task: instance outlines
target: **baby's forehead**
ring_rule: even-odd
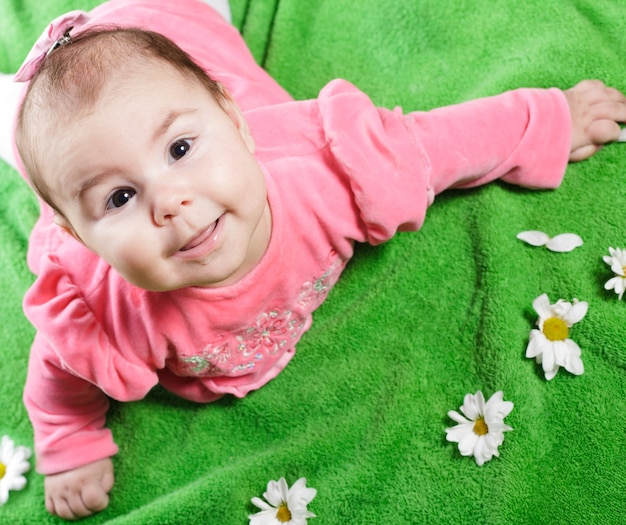
[[[96,83],[91,79],[82,84],[78,83],[52,100],[49,106],[51,114],[46,117],[53,122],[69,124],[73,122],[81,121],[86,117],[104,110],[113,103],[119,102],[123,99],[137,106],[145,105],[148,96],[156,91],[165,83],[169,86],[175,86],[181,89],[190,84],[190,78],[185,76],[173,66],[162,60],[152,59],[142,60],[128,60],[122,67],[113,68]]]

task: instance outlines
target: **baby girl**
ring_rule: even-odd
[[[625,96],[599,81],[586,80],[570,89],[523,89],[427,112],[407,113],[375,107],[366,95],[345,80],[328,83],[315,100],[295,101],[256,65],[238,32],[215,10],[199,1],[113,0],[88,13],[72,12],[53,21],[15,77],[27,83],[16,123],[17,165],[41,199],[42,212],[31,238],[28,261],[38,278],[23,301],[26,314],[36,328],[24,397],[34,429],[38,471],[45,475],[47,510],[69,520],[105,509],[113,482],[113,457],[118,450],[105,423],[109,397],[121,401],[141,400],[157,383],[185,398],[205,404],[227,394],[242,397],[273,379],[294,356],[295,346],[353,254],[354,243],[382,244],[400,231],[418,231],[435,196],[446,189],[478,186],[497,179],[531,188],[555,188],[560,184],[568,162],[586,159],[606,143],[617,139],[626,114]]]

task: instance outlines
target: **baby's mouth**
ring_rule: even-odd
[[[215,221],[206,229],[191,239],[181,248],[177,252],[177,256],[186,259],[196,259],[206,257],[209,253],[213,251],[217,244],[220,234],[222,223],[222,217],[220,217]]]
[[[207,229],[194,238],[188,243],[179,250],[183,252],[188,251],[198,246],[204,242],[216,229],[220,219],[218,218],[215,222],[210,225]]]

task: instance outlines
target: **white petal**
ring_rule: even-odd
[[[474,421],[480,417],[484,414],[484,403],[485,405],[484,397],[481,391],[478,391],[475,395],[469,394],[469,393],[465,395],[463,404],[460,409],[467,418]]]
[[[584,318],[588,310],[588,303],[584,301],[580,301],[574,303],[572,307],[567,311],[563,317],[563,320],[570,326],[578,322]]]
[[[514,406],[512,402],[503,400],[503,391],[496,391],[486,403],[484,416],[489,428],[491,423],[504,419],[512,410]]]
[[[492,459],[494,455],[498,455],[497,447],[491,447],[487,439],[479,439],[479,440],[475,448],[474,456],[478,465],[481,466],[486,462]]]
[[[18,476],[18,477],[12,479],[9,483],[9,488],[10,490],[19,491],[23,489],[25,487],[26,483],[26,478],[22,476]]]
[[[275,507],[279,507],[283,503],[287,501],[288,487],[285,478],[281,477],[278,481],[270,480],[267,486],[267,491],[263,495],[268,502]]]
[[[530,333],[530,340],[526,352],[526,358],[533,358],[539,355],[543,352],[543,346],[546,341],[545,337],[539,330],[533,329]]]
[[[567,364],[565,366],[566,370],[571,373],[575,375],[580,375],[584,373],[584,365],[580,357],[574,356],[570,356],[570,359],[567,360]]]
[[[533,246],[542,246],[546,244],[551,238],[545,233],[540,231],[524,231],[516,235],[517,239],[521,240]]]
[[[583,244],[582,238],[576,234],[570,233],[565,233],[556,236],[551,239],[546,243],[546,247],[550,250],[556,252],[569,252]]]
[[[545,344],[542,354],[542,368],[546,373],[552,370],[555,366],[555,360],[554,349],[553,344]]]
[[[615,292],[620,300],[621,302],[622,296],[623,294],[624,296],[624,290],[626,290],[626,280],[622,277],[615,277],[608,282],[614,281],[613,286],[615,290]],[[605,288],[608,284],[610,283],[606,283]]]
[[[565,339],[564,344],[567,350],[567,355],[569,356],[580,357],[581,353],[582,353],[580,348],[578,344],[574,341],[570,339]]]
[[[605,289],[608,290],[614,289],[617,285],[618,281],[620,281],[623,279],[620,277],[613,277],[606,282],[604,286]],[[620,293],[618,292],[616,291],[616,293]]]
[[[446,429],[446,440],[451,442],[455,442],[459,443],[469,434],[473,434],[473,423],[468,423],[464,425],[459,425]]]
[[[470,456],[474,454],[474,449],[478,441],[479,436],[478,436],[473,432],[469,432],[458,444],[458,448],[462,456]]]
[[[545,370],[544,369],[545,379],[549,381],[555,377],[559,369],[559,366],[557,365],[552,369],[547,371]]]
[[[624,272],[624,264],[620,261],[617,259],[613,259],[613,261],[611,265],[611,271],[615,274],[619,276],[624,277],[625,273]]]
[[[498,410],[498,415],[502,418],[506,417],[513,410],[514,406],[513,402],[507,401],[503,401],[499,407]]]
[[[260,509],[265,511],[266,510],[274,509],[275,511],[275,508],[270,506],[270,505],[261,499],[257,497],[253,497],[251,500],[251,503]]]
[[[552,345],[554,356],[554,363],[559,366],[565,366],[569,352],[568,347],[565,341],[553,341]]]
[[[274,525],[276,522],[275,516],[276,514],[276,509],[273,509],[262,511],[252,515],[249,515],[250,525]]]
[[[548,297],[545,293],[533,300],[533,308],[541,318],[546,318],[551,316],[550,306],[550,302]]]
[[[471,422],[470,421],[457,412],[455,411],[449,411],[448,414],[449,417],[459,424],[463,424]]]
[[[317,493],[316,488],[306,487],[306,478],[299,478],[289,490],[287,501],[289,509],[304,508],[313,500]]]
[[[584,366],[582,361],[580,357],[581,355],[581,349],[577,343],[569,339],[566,339],[565,344],[567,349],[567,353],[563,366],[571,373],[575,375],[581,375],[584,371]]]

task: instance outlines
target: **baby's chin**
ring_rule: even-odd
[[[170,275],[169,278],[152,277],[148,278],[144,275],[139,277],[133,275],[129,275],[123,272],[116,270],[127,282],[136,287],[149,292],[168,292],[194,285],[187,281],[183,281],[173,280]]]
[[[148,280],[144,278],[140,279],[128,277],[122,274],[123,278],[132,285],[143,290],[150,292],[169,292],[185,288],[194,287],[207,288],[218,287],[230,284],[227,279],[223,282],[216,283],[193,279],[179,280],[173,280],[171,278],[158,279],[156,278]]]

